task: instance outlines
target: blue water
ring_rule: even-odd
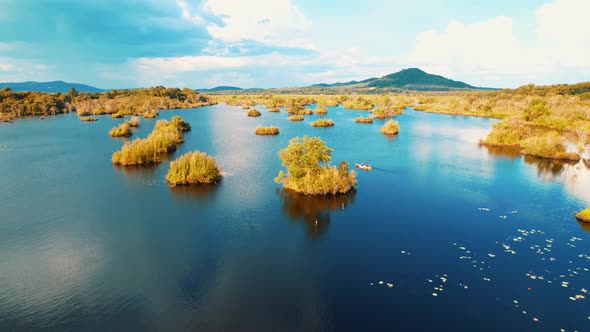
[[[169,189],[164,180],[169,160],[148,168],[122,168],[111,165],[111,156],[125,141],[108,137],[108,129],[125,120],[102,117],[95,123],[80,122],[75,115],[19,120],[12,124],[0,124],[0,331],[461,331],[590,330],[590,271],[590,227],[577,223],[572,214],[590,205],[590,170],[583,164],[555,164],[478,147],[478,139],[486,135],[494,120],[413,112],[410,108],[398,118],[401,133],[393,139],[378,133],[383,121],[359,125],[352,120],[364,112],[331,107],[327,116],[337,124],[329,129],[309,126],[315,115],[302,122],[289,122],[287,113],[270,113],[261,105],[262,117],[249,119],[241,108],[217,105],[195,109],[160,112],[160,119],[180,115],[193,126],[170,160],[195,149],[215,155],[226,177],[215,186]],[[375,169],[358,173],[358,192],[343,197],[315,198],[285,193],[273,180],[282,166],[277,154],[293,136],[321,136],[334,151],[332,161],[369,162]],[[257,136],[252,133],[257,124],[280,126],[279,136]],[[156,123],[146,118],[133,137],[146,137]]]

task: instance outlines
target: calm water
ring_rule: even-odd
[[[352,122],[363,112],[330,107],[328,116],[337,122],[333,128],[314,128],[309,125],[315,114],[301,123],[288,122],[286,113],[270,113],[261,106],[262,118],[248,118],[241,108],[219,105],[190,110],[162,111],[159,118],[181,115],[194,127],[172,158],[196,149],[215,155],[226,176],[218,186],[169,189],[164,180],[169,161],[152,168],[122,168],[111,166],[110,157],[125,140],[109,138],[107,131],[122,120],[103,117],[96,123],[81,123],[75,115],[23,120],[0,126],[0,331],[390,331],[394,330],[459,331],[590,330],[590,228],[577,223],[572,214],[590,204],[590,172],[585,165],[553,164],[480,148],[476,141],[487,134],[494,120],[430,114],[408,110],[398,118],[402,130],[398,138],[387,138],[379,133],[380,121],[367,125]],[[283,192],[273,181],[281,166],[277,154],[296,135],[320,135],[334,150],[334,160],[373,163],[374,171],[358,173],[359,189],[354,195],[332,198],[307,198]],[[281,134],[273,138],[253,135],[256,124],[280,126]],[[134,137],[146,137],[156,120],[144,120]]]

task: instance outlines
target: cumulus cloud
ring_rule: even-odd
[[[288,0],[208,0],[204,6],[208,11],[221,18],[222,23],[210,23],[206,28],[213,38],[230,43],[235,43],[248,40],[270,45],[294,48],[314,48],[309,39],[309,34],[312,26],[311,21],[307,19],[299,9]]]

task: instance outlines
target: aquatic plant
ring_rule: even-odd
[[[179,131],[183,132],[187,132],[191,130],[191,125],[187,122],[183,120],[180,116],[174,116],[171,118],[171,122]]]
[[[147,111],[143,113],[142,112],[142,116],[145,118],[155,118],[159,115],[157,111]]]
[[[98,118],[94,117],[80,117],[80,120],[84,122],[91,122],[98,121]]]
[[[530,137],[520,142],[522,148],[521,152],[526,155],[530,155],[545,158],[556,159],[571,160],[576,161],[580,160],[580,156],[576,153],[568,153],[560,135],[556,131],[551,131],[544,134]]]
[[[312,112],[315,114],[321,115],[329,113],[326,107],[322,105],[318,105],[314,111]]]
[[[273,107],[269,109],[269,112],[280,112],[280,108],[278,107]]]
[[[168,153],[176,150],[176,144],[183,143],[183,127],[186,132],[186,125],[183,125],[184,121],[179,116],[179,119],[170,121],[164,120],[158,120],[152,132],[144,139],[136,139],[125,143],[120,151],[115,152],[112,157],[112,163],[125,166],[151,164],[157,163],[162,160],[162,154]]]
[[[389,120],[381,127],[380,132],[387,135],[395,135],[399,133],[399,124],[398,122],[393,120]]]
[[[112,137],[128,137],[132,135],[131,127],[128,122],[123,122],[125,123],[121,123],[118,127],[113,128],[109,131],[109,135]]]
[[[117,112],[119,113],[114,113],[110,116],[113,118],[123,118],[124,116],[124,114]]]
[[[312,110],[310,110],[310,109],[305,107],[300,109],[298,114],[301,115],[309,115],[313,114]]]
[[[303,121],[304,119],[305,118],[301,115],[291,115],[290,117],[289,115],[289,120],[292,121]]]
[[[275,135],[279,134],[279,128],[277,127],[272,126],[268,127],[263,127],[259,125],[260,126],[257,126],[255,130],[255,134],[260,135]]]
[[[328,195],[343,194],[355,189],[357,184],[356,175],[355,170],[349,171],[349,164],[341,161],[337,167],[330,165],[331,155],[332,151],[321,138],[304,136],[303,138],[297,137],[290,140],[289,146],[284,149],[280,150],[279,155],[283,165],[288,170],[286,174],[282,169],[274,181],[284,186],[284,188],[308,195]]]
[[[170,168],[166,176],[168,183],[172,185],[181,185],[218,182],[221,177],[221,169],[217,167],[215,158],[199,151],[193,151],[185,154],[170,163]]]
[[[327,127],[334,126],[334,121],[330,119],[319,119],[311,123],[312,126],[317,127]]]
[[[261,114],[258,110],[254,109],[250,109],[247,114],[250,117],[257,117],[261,116]]]
[[[583,210],[576,214],[576,218],[585,222],[586,222],[590,223],[590,208],[586,208],[588,209]]]
[[[373,123],[373,118],[371,117],[357,117],[356,119],[355,117],[355,122],[360,123]]]

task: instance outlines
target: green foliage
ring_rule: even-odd
[[[179,117],[179,119],[171,121],[163,120],[159,120],[151,133],[144,139],[136,139],[125,143],[120,151],[115,152],[112,157],[112,163],[126,166],[133,165],[139,165],[159,163],[161,160],[161,155],[176,150],[176,144],[183,143],[183,129],[186,129],[186,123]]]
[[[337,168],[330,165],[332,149],[328,148],[325,142],[318,137],[311,137],[304,136],[303,138],[297,137],[290,140],[289,146],[279,152],[279,156],[287,170],[286,174],[282,169],[275,181],[281,184],[287,189],[310,195],[322,195],[347,193],[355,188],[357,184],[356,173],[348,170],[349,166],[347,162],[340,162]]]
[[[272,126],[268,127],[263,127],[259,125],[260,126],[257,126],[255,130],[255,134],[260,135],[278,135],[279,133],[279,128],[277,127]]]
[[[127,122],[123,122],[125,123],[121,123],[118,127],[113,128],[109,131],[109,135],[112,137],[127,137],[132,135],[131,127],[129,123]]]
[[[398,122],[393,120],[389,120],[380,128],[381,133],[388,135],[395,135],[399,133],[399,124]]]
[[[261,114],[258,110],[254,109],[250,109],[247,114],[250,117],[256,117],[261,116]]]
[[[210,183],[217,182],[221,177],[221,170],[216,164],[215,158],[199,151],[195,151],[184,154],[170,164],[170,168],[166,176],[166,180],[172,185],[182,185],[189,184]]]
[[[319,119],[311,123],[312,126],[317,127],[327,127],[334,126],[334,121],[330,119]]]
[[[533,121],[537,120],[542,117],[550,115],[550,109],[548,104],[545,99],[539,98],[535,98],[524,108],[523,113],[523,118],[527,121]]]

